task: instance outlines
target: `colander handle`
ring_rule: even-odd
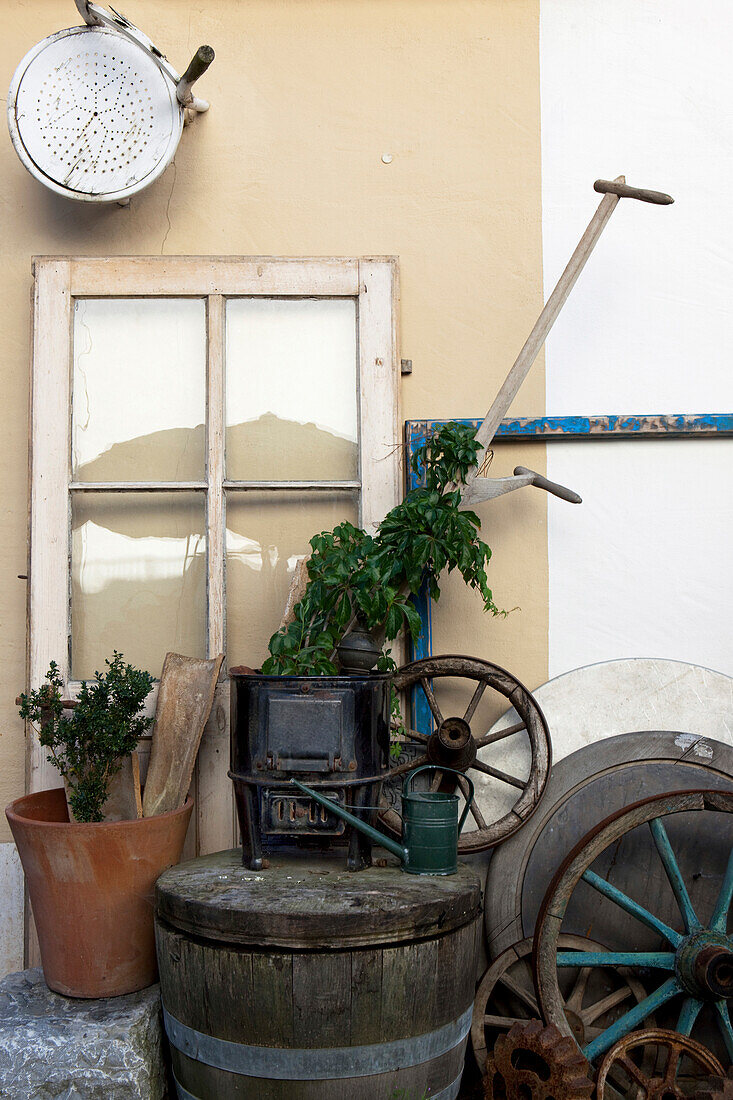
[[[182,104],[186,104],[192,99],[192,86],[208,69],[215,57],[215,53],[212,47],[208,45],[203,45],[198,48],[177,86],[177,99]]]
[[[439,770],[443,772],[449,772],[457,776],[461,776],[468,783],[470,790],[470,797],[466,800],[466,804],[458,825],[458,833],[460,834],[464,824],[475,795],[474,785],[471,779],[462,772],[452,768],[431,764],[419,766],[407,775],[403,783],[403,797],[407,797],[409,785],[418,773],[427,770]]]

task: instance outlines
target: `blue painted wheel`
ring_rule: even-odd
[[[729,1062],[733,1062],[733,1029],[730,1016],[730,1003],[733,999],[733,938],[728,929],[733,887],[733,848],[729,848],[727,867],[706,867],[702,873],[723,875],[711,913],[697,913],[664,820],[678,813],[697,812],[724,815],[733,813],[733,793],[709,790],[664,794],[635,804],[604,820],[584,837],[564,861],[545,895],[535,931],[534,974],[540,1006],[547,1022],[554,1023],[564,1034],[572,1035],[563,1011],[558,972],[570,967],[619,966],[638,974],[652,992],[584,1047],[582,1052],[591,1061],[608,1051],[618,1040],[642,1026],[650,1015],[668,1005],[675,1013],[675,1031],[690,1036],[703,1010],[714,1019]],[[583,882],[595,892],[598,907],[614,906],[619,920],[628,915],[637,927],[653,934],[658,950],[638,950],[634,943],[629,950],[598,953],[557,949],[563,921],[577,887]],[[626,835],[644,825],[650,833],[649,857],[660,860],[678,911],[674,921],[657,916],[662,903],[659,897],[631,897],[612,883],[610,870],[601,876],[592,866],[610,848],[616,858]],[[711,837],[730,830],[733,819],[710,818]]]

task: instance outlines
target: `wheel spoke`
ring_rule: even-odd
[[[602,952],[562,951],[557,953],[556,963],[558,967],[626,967],[653,968],[667,970],[674,970],[675,964],[675,954],[664,952],[657,953],[651,952]]]
[[[583,880],[627,912],[649,927],[658,932],[675,947],[679,946],[683,937],[617,888],[592,871],[587,869],[582,876]]]
[[[663,1082],[670,1088],[672,1088],[676,1079],[680,1061],[683,1051],[678,1047],[676,1048],[670,1045],[668,1048],[668,1053]]]
[[[702,1007],[702,1001],[689,997],[683,1002],[679,1015],[676,1028],[677,1032],[683,1035],[690,1036],[695,1022]]]
[[[710,925],[711,930],[726,932],[729,908],[733,897],[733,849],[731,849],[726,870]]]
[[[417,741],[427,745],[430,739],[429,736],[411,728],[406,728],[405,731],[410,741]]]
[[[718,1026],[724,1041],[729,1060],[733,1063],[733,1028],[731,1024],[727,1002],[723,1000],[715,1001],[715,1007],[718,1017]]]
[[[475,821],[479,829],[487,829],[487,824],[480,809],[476,803],[475,797],[471,799],[469,810]],[[457,781],[463,795],[468,800],[470,794],[467,780],[461,775]]]
[[[580,1017],[585,1025],[590,1024],[633,995],[632,990],[628,987],[622,987],[607,996],[601,1000],[579,1011]]]
[[[583,1051],[586,1058],[591,1061],[608,1050],[621,1038],[631,1031],[649,1015],[664,1004],[679,994],[681,988],[676,978],[671,977],[653,993],[622,1016],[608,1028],[604,1030],[600,1036],[585,1047]]]
[[[497,979],[497,983],[501,984],[506,988],[519,1000],[528,1007],[535,1016],[540,1017],[540,1012],[539,1007],[533,992],[526,989],[506,972]]]
[[[520,721],[493,733],[487,734],[479,738],[475,739],[477,750],[502,740],[519,732],[526,731],[525,723]]]
[[[689,933],[699,931],[702,926],[696,914],[674,853],[665,827],[661,818],[655,818],[648,823],[658,852],[684,922],[685,929]]]
[[[426,677],[420,677],[420,684],[436,723],[439,726],[443,723],[443,718],[431,686]]]
[[[396,766],[388,772],[385,778],[391,779],[411,771],[430,762],[427,754],[415,759]]]
[[[582,1004],[586,989],[591,973],[591,968],[583,967],[579,969],[577,977],[570,994],[565,1003],[565,1007],[580,1015]]]
[[[472,718],[487,686],[487,682],[484,680],[479,681],[469,704],[463,716],[463,721],[470,724]]]
[[[443,779],[443,770],[437,769],[433,777],[430,788],[430,792],[437,792],[439,789]]]
[[[494,768],[475,758],[470,767],[482,773],[490,776],[502,782],[510,785],[522,790],[526,788],[527,783],[499,769]]]
[[[628,1055],[624,1054],[616,1060],[616,1065],[620,1066],[631,1080],[642,1087],[644,1091],[643,1095],[647,1093],[649,1082],[648,1077],[632,1060]]]
[[[512,1027],[517,1022],[517,1018],[488,1015],[484,1015],[484,1026],[494,1027],[508,1029]]]

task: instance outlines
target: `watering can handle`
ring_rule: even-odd
[[[443,772],[449,772],[465,779],[469,786],[470,790],[470,797],[466,800],[466,804],[458,825],[458,834],[460,835],[471,805],[474,799],[475,793],[473,782],[467,775],[455,769],[438,765],[429,764],[419,766],[407,775],[403,783],[403,796],[408,795],[408,786],[417,774],[422,771],[429,770],[439,770]]]

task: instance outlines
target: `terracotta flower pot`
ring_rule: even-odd
[[[45,981],[51,989],[66,996],[92,998],[121,995],[146,987],[157,980],[154,934],[154,883],[162,872],[179,861],[193,805],[190,798],[181,809],[152,817],[126,821],[95,823],[69,823],[64,788],[36,792],[14,801],[5,810],[24,869],[37,930]]]

